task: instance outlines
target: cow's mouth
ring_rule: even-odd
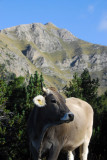
[[[60,119],[62,123],[69,123],[69,122],[74,120],[74,114],[71,112],[67,112],[69,113],[64,114],[64,116]]]

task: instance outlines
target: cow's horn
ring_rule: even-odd
[[[49,89],[47,89],[43,87],[43,90],[47,95],[51,93],[51,90]]]

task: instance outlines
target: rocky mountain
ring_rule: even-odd
[[[55,86],[60,89],[67,84],[67,82],[71,80],[74,72],[82,73],[85,68],[88,68],[93,78],[98,77],[101,85],[99,90],[104,91],[107,87],[107,46],[103,46],[90,43],[81,40],[76,37],[71,33],[65,29],[60,29],[51,23],[48,23],[44,25],[39,23],[32,23],[34,24],[21,25],[5,29],[0,31],[0,64],[4,64],[6,68],[9,72],[15,73],[17,76],[21,75],[26,77],[28,74],[32,74],[36,70],[43,73],[45,80],[47,84]]]

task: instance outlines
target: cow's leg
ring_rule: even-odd
[[[79,148],[79,154],[80,160],[82,160],[83,156],[83,143]]]
[[[92,127],[91,127],[87,129],[87,133],[85,137],[84,143],[80,146],[80,160],[87,160],[89,150],[88,149],[89,144],[92,133]]]
[[[81,153],[80,160],[87,160],[88,152],[88,148],[89,142],[85,142],[84,141],[83,146],[79,147],[82,149],[83,152]],[[81,147],[82,147],[83,148],[81,148]]]
[[[68,151],[68,155],[67,160],[74,160],[74,156],[72,152],[73,151]]]
[[[61,149],[59,148],[61,147],[57,146],[52,145],[51,150],[50,148],[48,160],[57,160]]]
[[[81,145],[79,149],[80,149],[80,160],[87,160],[88,154],[88,148],[90,140],[91,139],[86,138],[84,143]]]

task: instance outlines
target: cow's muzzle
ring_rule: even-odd
[[[61,121],[68,122],[75,120],[74,119],[74,114],[71,112],[69,112],[65,114],[61,119]]]

